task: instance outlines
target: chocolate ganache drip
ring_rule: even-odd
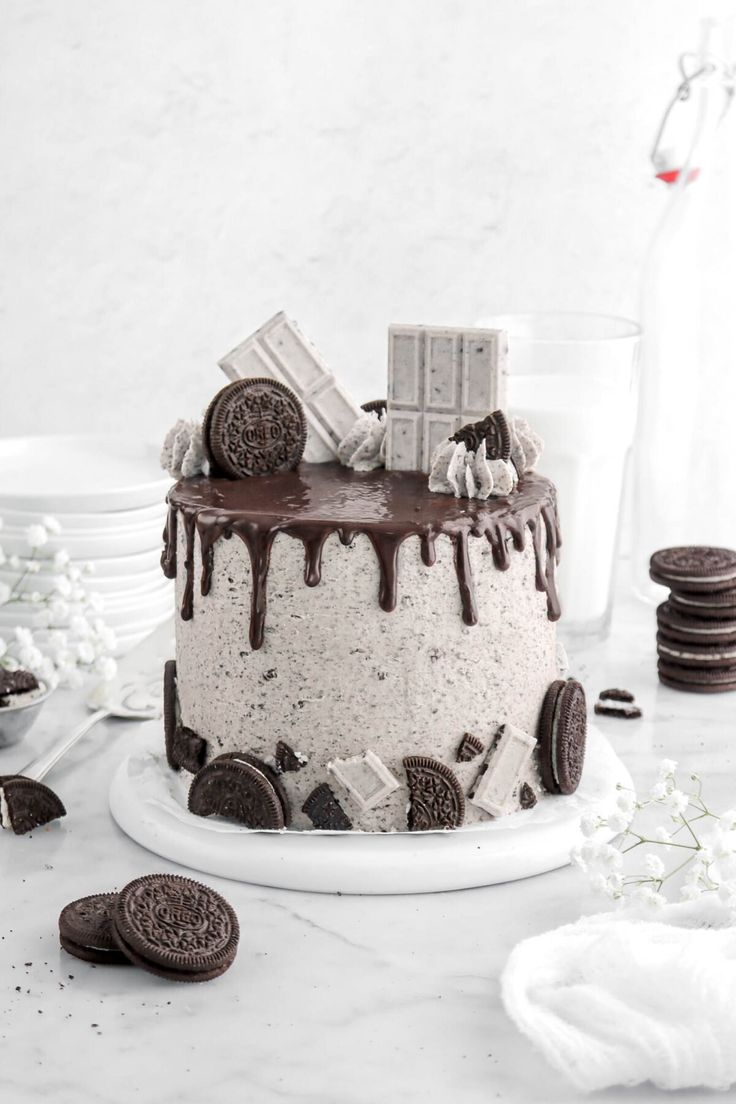
[[[361,533],[368,537],[374,549],[380,570],[379,606],[388,613],[397,605],[399,549],[408,537],[419,536],[422,562],[429,568],[436,562],[436,538],[443,534],[453,542],[455,568],[464,624],[475,625],[478,620],[475,586],[470,563],[469,539],[485,538],[490,543],[495,568],[504,571],[510,566],[510,548],[523,552],[530,532],[536,565],[535,587],[547,595],[547,615],[553,622],[561,616],[554,577],[561,542],[554,484],[536,473],[525,473],[513,495],[486,500],[462,500],[429,492],[424,473],[384,471],[359,472],[331,464],[303,464],[298,470],[234,481],[202,478],[180,481],[170,492],[161,568],[169,579],[177,574],[178,518],[181,514],[185,551],[181,617],[189,621],[194,613],[195,539],[199,541],[201,567],[200,592],[206,597],[212,585],[215,544],[222,538],[238,537],[247,548],[251,567],[250,645],[255,651],[263,645],[267,606],[267,588],[271,551],[275,537],[282,533],[304,544],[304,584],[313,587],[320,584],[323,546],[333,532],[347,546]]]

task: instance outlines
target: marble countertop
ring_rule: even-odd
[[[57,939],[57,913],[72,898],[116,888],[144,872],[181,869],[141,849],[118,830],[107,811],[108,786],[136,726],[107,721],[73,750],[48,779],[70,809],[67,819],[27,837],[0,834],[0,1099],[17,1104],[48,1099],[57,1104],[143,1102],[199,1104],[236,1099],[255,1104],[378,1104],[382,1102],[571,1102],[581,1099],[514,1028],[499,1002],[499,974],[516,942],[604,907],[570,867],[524,881],[483,889],[412,897],[341,897],[278,891],[205,877],[236,906],[242,933],[237,963],[222,979],[203,985],[177,985],[126,967],[92,967],[63,953]],[[573,656],[572,672],[582,679],[591,700],[603,686],[622,685],[634,691],[645,713],[641,721],[599,719],[601,726],[639,784],[648,785],[658,760],[665,754],[702,773],[715,807],[733,805],[734,751],[734,695],[684,695],[656,683],[654,610],[620,601],[609,641]],[[12,772],[85,714],[80,696],[59,692],[23,747],[0,752],[0,774]],[[659,1097],[657,1090],[644,1088],[603,1093],[605,1099],[638,1102]],[[698,1093],[678,1093],[679,1102],[705,1099]]]

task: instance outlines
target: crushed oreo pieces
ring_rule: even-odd
[[[484,747],[483,743],[476,735],[469,733],[465,733],[462,738],[457,748],[455,757],[457,762],[466,762],[470,761],[476,757],[483,751]]]
[[[352,822],[346,814],[330,786],[326,783],[321,783],[309,794],[301,809],[309,818],[317,830],[345,831],[352,829]]]

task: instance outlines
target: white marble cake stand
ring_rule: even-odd
[[[214,818],[199,818],[186,811],[186,797],[191,775],[171,773],[164,760],[160,727],[148,724],[138,746],[118,768],[110,790],[110,809],[117,824],[135,841],[160,856],[202,872],[270,887],[343,894],[387,894],[434,892],[484,886],[531,876],[567,865],[572,847],[580,840],[579,819],[585,809],[609,806],[619,783],[631,787],[631,777],[603,735],[593,725],[589,728],[585,770],[579,790],[570,797],[544,797],[534,809],[451,832],[392,833],[255,831]]]

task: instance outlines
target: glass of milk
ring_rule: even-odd
[[[562,610],[561,630],[569,639],[602,639],[607,634],[611,617],[613,573],[618,540],[625,470],[632,442],[636,412],[637,362],[641,333],[637,323],[618,317],[577,313],[541,313],[484,318],[478,325],[506,329],[509,340],[508,379],[508,406],[511,414],[524,416],[543,438],[544,449],[538,468],[557,485],[563,543],[558,578]]]

